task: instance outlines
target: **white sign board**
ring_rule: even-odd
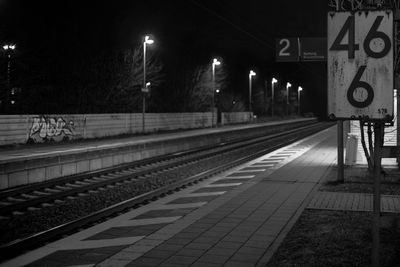
[[[389,10],[376,11],[328,12],[328,36],[327,40],[328,50],[328,114],[330,118],[345,119],[388,120],[393,119],[393,82],[394,78],[393,67],[393,13]]]

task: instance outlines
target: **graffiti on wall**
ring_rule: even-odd
[[[64,140],[70,140],[74,135],[74,123],[72,120],[67,123],[62,117],[50,117],[42,116],[33,118],[32,126],[31,126],[29,135],[28,142],[41,143],[45,142],[52,141],[58,142]]]

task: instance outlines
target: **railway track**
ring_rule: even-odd
[[[317,123],[298,128],[249,140],[239,140],[214,146],[148,159],[110,169],[79,175],[70,176],[40,184],[7,190],[0,193],[0,215],[7,219],[24,214],[24,213],[58,205],[66,199],[79,199],[91,194],[95,194],[103,190],[111,190],[115,187],[128,185],[133,186],[147,181],[150,177],[159,176],[164,173],[175,172],[190,168],[195,165],[204,164],[209,167],[189,176],[177,179],[158,187],[102,209],[95,211],[88,215],[81,217],[58,226],[30,236],[13,241],[0,247],[0,258],[9,258],[53,239],[72,232],[124,211],[173,191],[211,176],[246,162],[333,125],[329,123]],[[220,164],[211,164],[223,154],[230,159]]]

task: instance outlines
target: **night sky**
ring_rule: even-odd
[[[321,116],[325,115],[326,95],[326,62],[290,63],[275,63],[275,37],[326,37],[326,22],[327,2],[319,0],[297,1],[290,0],[268,1],[259,1],[215,0],[211,1],[191,0],[164,1],[160,0],[134,1],[56,1],[0,0],[0,41],[17,43],[18,50],[16,55],[27,57],[34,55],[43,59],[42,63],[50,68],[55,76],[68,72],[75,62],[93,57],[105,50],[122,49],[140,45],[145,34],[151,33],[156,43],[151,49],[157,52],[167,68],[172,69],[189,60],[201,64],[209,63],[213,57],[218,56],[235,72],[232,90],[239,91],[247,87],[249,69],[253,69],[258,73],[255,82],[260,87],[273,76],[279,79],[282,85],[289,81],[296,87],[300,84],[304,89],[303,99],[306,110],[314,112]]]

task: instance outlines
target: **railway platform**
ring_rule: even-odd
[[[124,137],[110,138],[95,140],[88,140],[80,142],[70,142],[10,147],[0,147],[0,190],[49,180],[70,175],[74,175],[116,166],[152,157],[173,153],[205,146],[211,146],[219,143],[246,137],[258,136],[280,131],[291,125],[304,125],[318,121],[314,118],[296,119],[249,124],[229,125],[221,127],[181,131]]]
[[[309,205],[317,194],[320,184],[336,161],[336,128],[332,127],[319,133],[265,155],[257,159],[166,196],[89,228],[5,262],[0,266],[180,266],[264,266],[268,261],[305,208]]]

